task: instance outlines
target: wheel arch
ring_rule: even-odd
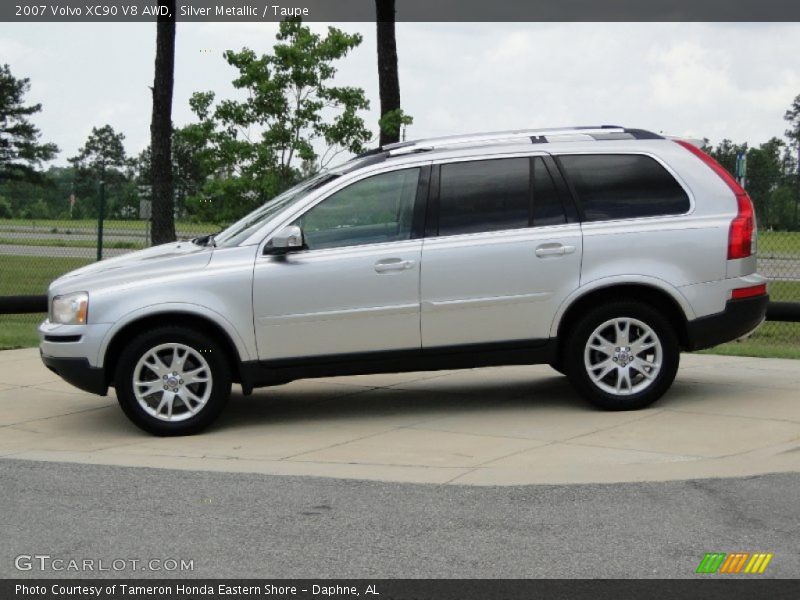
[[[557,337],[559,349],[563,348],[563,342],[569,334],[570,329],[588,308],[624,299],[643,302],[659,310],[674,325],[681,349],[689,348],[688,321],[694,317],[694,313],[687,301],[677,290],[670,289],[659,280],[654,279],[650,281],[615,281],[599,282],[588,289],[582,288],[564,302],[554,320],[551,329],[551,337]]]
[[[226,323],[227,327],[208,315],[184,309],[166,309],[159,312],[133,315],[116,326],[107,335],[99,352],[99,360],[98,364],[102,364],[108,383],[113,383],[113,376],[122,347],[145,330],[168,326],[182,326],[200,331],[214,338],[220,345],[228,361],[234,381],[241,381],[240,363],[249,357],[243,342],[230,324]]]

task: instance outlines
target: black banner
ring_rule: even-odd
[[[800,2],[793,0],[493,0],[396,0],[397,20],[411,22],[654,22],[662,21],[745,22],[800,22]],[[172,14],[156,0],[3,0],[0,4],[0,22],[152,22],[160,15],[180,21],[210,22],[219,21],[274,22],[289,17],[299,17],[306,21],[333,22],[367,22],[375,20],[375,0],[216,0],[176,0],[176,12]]]
[[[0,599],[85,600],[91,598],[98,600],[238,600],[258,598],[310,600],[314,599],[437,600],[529,600],[540,598],[551,600],[564,600],[677,599],[732,600],[740,598],[768,598],[772,600],[794,600],[800,596],[800,580],[761,580],[749,576],[740,579],[722,578],[683,580],[402,580],[269,580],[259,579],[237,580],[120,580],[105,579],[85,580],[0,580]]]

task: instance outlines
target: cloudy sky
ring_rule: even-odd
[[[800,24],[608,24],[399,23],[397,27],[402,103],[415,120],[409,138],[475,131],[582,124],[619,124],[673,134],[759,143],[786,130],[782,116],[800,89]],[[135,155],[148,144],[155,37],[155,25],[145,23],[109,24],[0,23],[0,62],[8,62],[15,76],[31,78],[30,102],[41,102],[44,110],[35,119],[45,139],[61,146],[58,164],[75,154],[93,127],[108,124],[125,133],[128,152]],[[187,100],[194,91],[214,90],[219,98],[235,95],[230,83],[235,71],[222,58],[223,50],[247,47],[266,53],[274,42],[275,25],[250,23],[182,23],[178,24],[176,78],[173,120],[178,127],[193,120]],[[374,23],[345,23],[337,27],[364,35],[363,45],[340,63],[337,83],[364,87],[373,109],[365,115],[370,126],[376,124],[378,103]]]

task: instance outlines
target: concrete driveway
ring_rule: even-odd
[[[102,398],[79,392],[42,367],[36,349],[0,351],[0,456],[17,459],[194,470],[316,476],[421,483],[491,485],[655,481],[751,475],[778,472],[800,472],[800,363],[787,360],[685,355],[674,388],[652,408],[638,412],[608,413],[593,409],[576,396],[564,378],[545,366],[500,368],[307,380],[256,391],[251,397],[242,396],[237,386],[221,421],[204,434],[181,438],[155,438],[141,432],[126,420],[112,395]]]

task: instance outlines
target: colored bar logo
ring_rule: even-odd
[[[715,573],[728,574],[762,574],[766,569],[773,556],[773,553],[754,553],[739,552],[730,554],[722,553],[706,553],[696,570],[696,573],[703,574],[711,574]]]

